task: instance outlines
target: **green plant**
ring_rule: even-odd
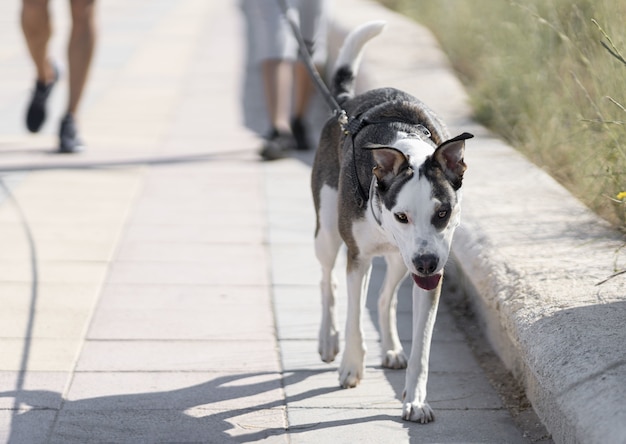
[[[626,103],[625,60],[619,48],[626,48],[626,35],[623,20],[626,15],[626,3],[607,0],[533,0],[495,2],[491,0],[439,0],[435,2],[419,2],[408,0],[380,0],[385,4],[420,21],[433,31],[468,91],[476,119],[497,133],[554,177],[586,204],[617,227],[626,230],[626,184],[626,108],[621,104]]]

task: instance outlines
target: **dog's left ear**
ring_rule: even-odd
[[[459,189],[461,186],[463,175],[467,167],[464,161],[464,156],[465,140],[473,138],[473,134],[465,133],[444,142],[436,149],[433,155],[434,160],[440,165],[446,177],[451,183],[455,190]]]

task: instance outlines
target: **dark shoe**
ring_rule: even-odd
[[[53,64],[54,76],[53,81],[47,84],[37,80],[35,87],[27,113],[26,120],[26,125],[29,131],[35,133],[39,131],[45,120],[46,116],[46,103],[53,88],[59,78],[59,72],[56,66]]]
[[[275,129],[273,129],[267,138],[260,152],[261,157],[265,160],[275,160],[284,158],[288,156],[289,151],[293,150],[296,146],[296,142],[293,135],[289,133],[281,132]]]
[[[296,149],[300,150],[305,151],[309,149],[309,145],[307,135],[307,131],[303,121],[299,118],[294,118],[291,122],[291,126],[292,132],[296,142]]]
[[[74,118],[71,114],[66,114],[61,123],[59,135],[60,138],[59,153],[75,153],[83,151],[85,147],[79,136]]]

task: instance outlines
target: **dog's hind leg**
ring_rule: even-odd
[[[333,270],[338,252],[342,242],[337,225],[337,191],[329,187],[323,187],[320,194],[320,207],[318,211],[318,228],[315,238],[315,252],[322,269],[322,276],[320,284],[322,299],[322,318],[319,332],[318,349],[322,361],[331,363],[339,352],[339,336],[336,324],[336,281]]]
[[[397,292],[399,284],[406,275],[407,271],[400,254],[391,254],[385,256],[387,267],[385,278],[380,293],[378,302],[379,318],[379,324],[381,333],[382,347],[382,366],[387,368],[398,369],[406,368],[407,364],[407,358],[404,352],[398,336],[396,315],[397,297]]]
[[[371,268],[371,257],[366,260],[361,259],[357,259],[348,251],[347,281],[348,303],[348,308],[346,326],[346,340],[345,348],[339,372],[340,385],[344,388],[349,388],[356,387],[364,375],[364,361],[366,350],[361,322],[364,296],[367,290]]]
[[[441,282],[434,290],[426,291],[413,284],[413,329],[411,353],[407,369],[405,387],[403,395],[404,404],[402,418],[413,422],[426,423],[433,421],[434,417],[432,409],[426,402],[426,396],[430,348],[432,336],[441,290]]]

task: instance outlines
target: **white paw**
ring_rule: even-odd
[[[339,335],[337,331],[326,334],[320,332],[318,346],[318,351],[323,362],[329,363],[333,361],[339,352]]]
[[[363,366],[354,366],[344,365],[343,362],[339,370],[339,376],[340,384],[342,388],[353,388],[357,386],[362,378],[364,371]]]
[[[403,405],[402,419],[409,421],[425,424],[434,421],[434,414],[430,406],[426,403],[415,403],[405,402]]]
[[[398,350],[388,350],[382,362],[382,366],[385,368],[394,369],[403,369],[407,367],[407,358],[402,349]]]
[[[339,380],[342,388],[352,388],[358,385],[364,374],[364,361],[365,351],[356,353],[352,357],[346,350],[339,370]]]

